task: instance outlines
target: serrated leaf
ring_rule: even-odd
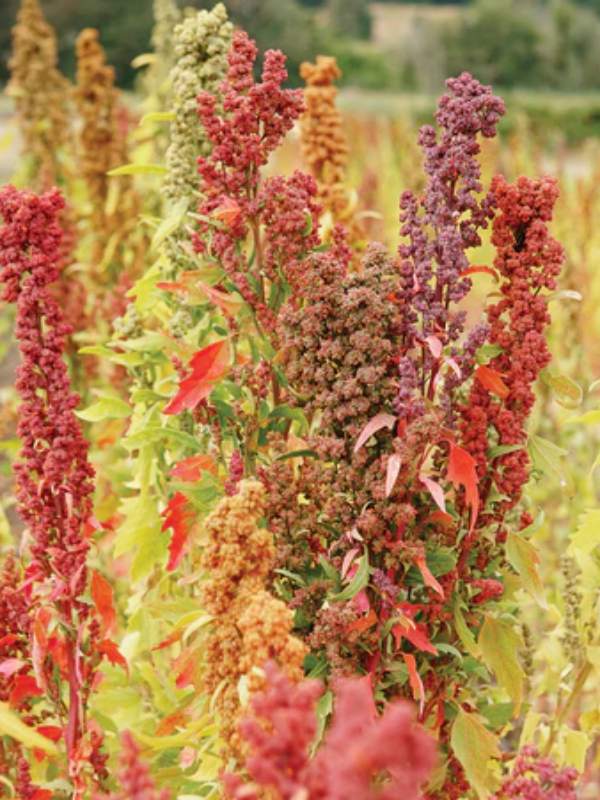
[[[454,621],[456,630],[460,640],[467,652],[468,653],[475,658],[480,658],[480,650],[473,634],[467,625],[458,602],[454,606]]]
[[[583,397],[583,390],[577,383],[567,376],[544,371],[542,374],[542,379],[545,384],[551,388],[557,402],[564,407],[568,409],[572,409],[576,408],[581,404]]]
[[[124,419],[131,415],[131,409],[125,401],[115,397],[103,397],[86,409],[74,412],[79,418],[89,422],[97,422],[106,419]]]
[[[600,543],[600,509],[587,509],[580,515],[577,527],[571,536],[571,540],[569,548],[569,552],[579,551],[585,554],[590,554]]]
[[[585,769],[587,752],[591,744],[590,736],[583,731],[566,728],[562,731],[561,741],[563,753],[563,763],[573,767],[582,775]]]
[[[516,653],[522,645],[522,640],[513,627],[509,623],[486,614],[479,634],[478,643],[483,660],[496,677],[499,683],[506,691],[510,698],[515,703],[514,716],[518,715],[522,704],[524,684],[524,673]]]
[[[554,475],[564,484],[564,477],[561,459],[568,455],[567,451],[559,447],[552,442],[537,435],[530,435],[528,443],[528,447],[531,458],[535,467],[546,475]]]
[[[467,779],[481,800],[489,797],[496,787],[495,778],[489,766],[490,759],[502,757],[497,741],[493,735],[483,724],[479,716],[474,714],[468,714],[460,708],[452,726],[451,737],[451,745],[454,753],[464,768]]]
[[[524,588],[529,592],[542,608],[547,609],[543,586],[538,570],[539,557],[536,548],[520,534],[508,533],[506,545],[506,554],[509,562],[521,578]]]

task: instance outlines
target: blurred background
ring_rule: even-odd
[[[467,69],[499,89],[528,89],[530,105],[536,106],[535,93],[548,95],[558,93],[578,96],[577,115],[585,117],[589,125],[600,124],[600,102],[594,95],[600,88],[600,0],[464,0],[460,2],[370,2],[366,0],[228,0],[230,16],[256,38],[261,48],[278,46],[288,54],[291,82],[299,83],[298,64],[322,51],[335,55],[344,73],[343,86],[388,93],[438,93],[446,76]],[[109,60],[116,68],[119,85],[131,87],[136,77],[130,60],[148,50],[152,21],[152,0],[43,0],[44,13],[58,31],[62,70],[73,76],[75,36],[82,27],[91,26],[100,29]],[[10,49],[10,31],[16,15],[18,0],[2,0],[0,16],[0,84],[7,79],[7,61]],[[185,0],[183,6],[210,7],[214,2]]]

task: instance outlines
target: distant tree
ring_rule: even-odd
[[[361,39],[369,39],[371,35],[372,21],[368,0],[328,0],[327,4],[329,24],[331,28],[335,33],[352,38]]]
[[[130,63],[135,56],[148,50],[150,34],[153,23],[152,4],[149,0],[58,0],[40,0],[47,19],[57,29],[61,68],[72,77],[75,63],[74,47],[76,38],[82,28],[90,27],[99,29],[109,63],[115,67],[119,84],[128,86],[136,75]],[[0,49],[4,69],[10,49],[10,37],[19,4],[19,0],[2,0],[2,24],[0,28]],[[7,77],[5,70],[1,77]]]
[[[544,61],[541,49],[543,35],[533,12],[533,5],[515,0],[478,0],[456,25],[445,33],[443,42],[447,52],[447,69],[451,75],[466,70],[470,71],[482,81],[504,87],[519,85],[535,86],[542,82],[544,75]]]

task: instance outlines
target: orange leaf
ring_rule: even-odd
[[[191,532],[194,513],[193,507],[186,497],[180,492],[176,492],[170,500],[161,514],[164,519],[162,531],[172,528],[173,532],[169,546],[169,557],[166,570],[172,571],[178,566],[184,553],[184,548]]]
[[[497,271],[492,268],[488,266],[482,265],[475,265],[466,269],[461,272],[461,277],[465,277],[472,274],[481,273],[489,274],[493,277],[495,281],[499,281],[499,277]]]
[[[129,675],[129,669],[127,661],[121,653],[116,643],[109,639],[105,639],[98,644],[97,647],[98,652],[105,656],[111,664],[121,666]]]
[[[510,392],[509,388],[504,382],[501,374],[495,370],[485,365],[479,365],[475,372],[475,378],[490,392],[504,400]]]
[[[235,199],[227,197],[225,197],[219,206],[212,212],[212,216],[216,219],[223,222],[228,226],[235,224],[241,216],[241,210],[239,205]]]
[[[429,569],[424,555],[419,555],[416,559],[416,563],[422,575],[425,584],[438,593],[444,599],[444,592],[441,586]]]
[[[198,454],[182,460],[172,467],[170,471],[170,476],[186,482],[194,482],[200,479],[200,476],[203,471],[208,471],[215,475],[217,474],[217,466],[212,456],[205,454]]]
[[[152,648],[153,651],[164,649],[174,643],[180,640],[183,634],[183,629],[179,630],[175,630],[164,639],[157,645]]]
[[[421,678],[417,671],[415,658],[412,654],[402,653],[403,658],[406,664],[408,670],[409,680],[414,699],[419,702],[420,713],[423,713],[425,695],[424,688]]]
[[[353,632],[360,634],[372,627],[372,626],[378,622],[378,618],[375,611],[372,607],[367,615],[356,620],[349,624],[347,628],[348,632]]]
[[[199,665],[200,661],[198,648],[188,648],[181,653],[175,661],[173,665],[173,669],[176,675],[175,683],[178,688],[184,688],[190,685],[196,685],[199,675]]]
[[[177,710],[162,719],[156,729],[155,736],[162,736],[170,734],[178,727],[186,724],[188,716],[184,710]]]
[[[97,611],[102,619],[102,635],[110,634],[114,628],[116,623],[116,612],[114,606],[114,598],[113,589],[110,583],[98,572],[94,570],[92,573],[91,584],[91,596]]]
[[[464,487],[466,501],[471,510],[471,515],[470,532],[474,528],[478,513],[479,507],[478,479],[475,460],[468,451],[452,443],[449,443],[450,451],[448,466],[447,477],[453,484],[455,488]]]
[[[178,391],[163,410],[163,414],[178,414],[185,410],[193,410],[200,401],[208,397],[214,386],[227,371],[229,359],[229,349],[227,340],[220,340],[209,345],[196,353],[189,362],[189,373],[180,383]]]

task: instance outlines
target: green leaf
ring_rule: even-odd
[[[473,634],[466,623],[459,604],[458,599],[454,608],[454,621],[456,630],[460,640],[468,654],[476,658],[480,657],[480,651]]]
[[[523,449],[523,445],[519,444],[515,444],[511,445],[498,445],[493,447],[488,450],[487,455],[490,460],[519,450]]]
[[[543,586],[538,570],[539,557],[536,548],[520,534],[508,533],[506,545],[506,554],[509,562],[521,578],[524,587],[533,597],[540,606],[545,609],[548,607],[545,598]]]
[[[561,459],[568,455],[567,451],[559,447],[552,442],[537,435],[530,435],[528,444],[529,452],[535,467],[546,475],[554,475],[564,484],[563,469]]]
[[[147,575],[155,564],[163,562],[166,556],[169,538],[161,532],[162,521],[158,513],[155,500],[143,493],[137,496],[123,499],[119,510],[124,518],[117,531],[114,546],[114,556],[117,557],[133,550],[135,554],[132,566],[132,577],[134,581],[139,580]]]
[[[269,415],[269,418],[274,419],[288,419],[298,423],[300,432],[308,430],[308,421],[303,411],[299,408],[295,408],[285,405],[281,405],[273,409]]]
[[[144,358],[141,354],[135,353],[119,353],[103,345],[93,345],[79,348],[78,353],[84,355],[94,355],[105,358],[113,363],[128,367],[138,366],[144,362]]]
[[[484,662],[495,675],[499,683],[505,690],[515,705],[515,717],[519,714],[523,698],[524,680],[524,673],[517,656],[517,652],[522,645],[522,640],[510,623],[485,614],[485,619],[479,634],[478,642]]]
[[[493,758],[500,758],[501,754],[496,739],[481,721],[480,717],[474,714],[468,714],[460,708],[452,726],[451,737],[451,745],[454,753],[464,768],[467,779],[482,800],[489,797],[496,787],[495,778],[487,763]]]
[[[90,406],[86,409],[74,412],[79,418],[89,422],[97,422],[106,419],[120,419],[127,418],[131,413],[131,408],[126,402],[116,397],[109,397],[105,396]]]
[[[340,592],[328,598],[334,602],[341,602],[350,600],[362,590],[367,585],[369,576],[369,565],[368,552],[365,551],[358,564],[358,568],[354,576],[345,588]]]
[[[151,243],[151,248],[156,249],[181,226],[188,210],[188,203],[187,198],[181,200],[170,209],[167,216],[160,223],[153,236]]]
[[[591,554],[594,549],[600,544],[600,509],[587,509],[579,518],[577,528],[571,536],[571,542],[569,548],[569,552],[579,551],[585,554]]]
[[[107,176],[135,175],[148,174],[163,175],[167,173],[167,168],[164,166],[156,164],[143,164],[131,163],[113,169],[107,172]]]
[[[496,357],[504,352],[503,348],[497,344],[489,343],[481,346],[476,352],[475,357],[479,365],[486,365]]]
[[[571,417],[567,420],[566,419],[566,424],[571,424],[596,425],[600,424],[600,409],[593,409],[579,416]]]
[[[6,735],[20,742],[29,748],[38,748],[43,750],[50,755],[58,755],[58,750],[55,744],[49,739],[27,725],[21,720],[19,716],[12,711],[6,703],[0,701],[0,735]]]
[[[492,703],[483,705],[478,708],[480,712],[494,729],[500,729],[510,721],[514,714],[514,704],[511,702],[505,702],[503,703]]]
[[[175,113],[168,111],[166,112],[150,112],[143,115],[141,119],[139,124],[142,125],[148,122],[172,122],[175,118]]]
[[[274,460],[281,461],[299,457],[318,458],[318,454],[314,451],[309,449],[299,449],[301,450],[290,451],[279,456]]]
[[[447,574],[456,566],[457,560],[457,556],[455,552],[449,548],[441,547],[434,550],[428,550],[426,553],[426,563],[432,574],[436,577],[442,576]]]
[[[311,748],[312,752],[316,750],[322,739],[327,723],[327,721],[332,712],[333,706],[333,694],[329,689],[323,693],[317,702],[315,712],[316,710],[317,722],[317,732]]]

